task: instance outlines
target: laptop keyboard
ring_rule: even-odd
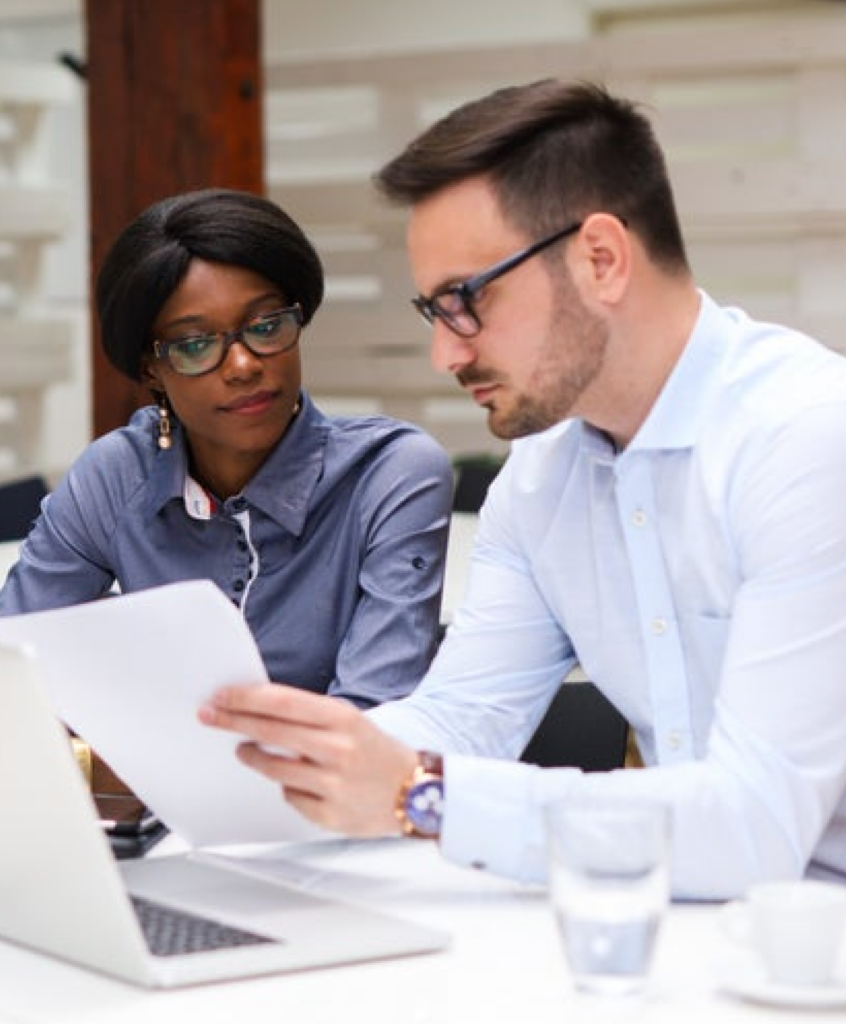
[[[233,927],[136,896],[130,897],[148,946],[153,955],[163,957],[180,955],[268,943],[275,940]]]

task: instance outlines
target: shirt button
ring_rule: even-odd
[[[667,744],[670,750],[675,751],[679,750],[682,745],[682,735],[680,731],[676,730],[671,730],[667,736]]]
[[[647,521],[647,514],[642,510],[637,508],[632,515],[631,520],[633,524],[638,527],[643,527]]]
[[[652,632],[656,635],[663,635],[667,633],[668,629],[668,625],[667,620],[662,617],[655,617],[652,622]]]
[[[240,592],[244,590],[245,586],[245,581],[242,579],[238,579],[233,582],[233,588],[236,592]]]

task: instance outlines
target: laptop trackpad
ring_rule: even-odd
[[[188,854],[121,862],[120,867],[130,892],[181,909],[234,921],[258,929],[264,924],[272,929],[272,921],[282,913],[288,916],[293,911],[311,910],[327,903],[318,897],[302,893],[288,887],[249,877],[245,874],[204,863]]]

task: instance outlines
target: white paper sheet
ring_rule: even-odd
[[[95,748],[125,782],[177,834],[194,846],[326,838],[330,834],[311,824],[285,803],[278,786],[241,764],[234,753],[239,737],[201,725],[195,716],[198,708],[219,686],[267,681],[266,671],[253,638],[239,612],[211,581],[190,581],[68,608],[0,619],[0,640],[30,646],[41,664],[44,684],[60,718]]]

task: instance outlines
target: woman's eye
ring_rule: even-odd
[[[278,332],[284,318],[276,316],[256,321],[251,324],[248,329],[248,333],[252,336],[258,339],[272,337]]]
[[[186,338],[176,343],[176,346],[183,355],[190,358],[195,358],[204,355],[214,346],[216,339],[211,336],[199,336],[194,338]]]

